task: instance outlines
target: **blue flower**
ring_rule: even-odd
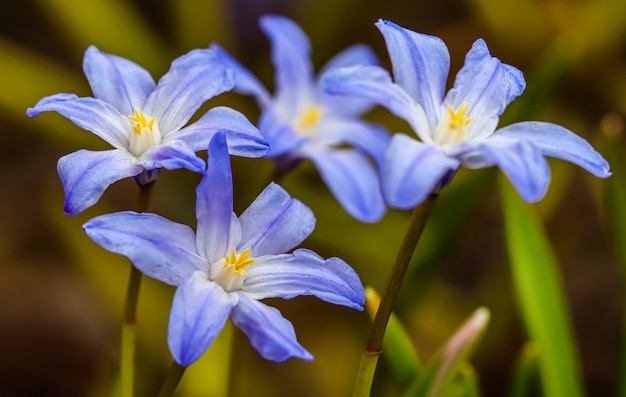
[[[83,69],[95,97],[78,97],[73,94],[58,94],[43,98],[34,107],[27,110],[29,116],[34,117],[45,111],[56,111],[80,127],[90,131],[112,145],[114,149],[105,151],[80,150],[63,157],[58,162],[58,172],[65,191],[65,211],[71,215],[76,215],[96,203],[108,186],[121,179],[132,176],[141,184],[152,183],[160,168],[172,169],[185,168],[198,172],[205,170],[204,162],[194,154],[197,150],[205,150],[211,137],[218,129],[227,132],[231,154],[253,157],[263,156],[268,149],[267,143],[257,130],[241,113],[226,107],[214,107],[193,124],[183,127],[202,104],[210,98],[232,88],[234,84],[233,72],[226,68],[211,49],[194,50],[175,60],[167,74],[156,84],[148,72],[137,64],[126,59],[104,53],[92,46],[85,51]]]
[[[390,206],[406,209],[416,206],[430,194],[446,185],[461,165],[471,168],[481,168],[496,165],[506,174],[524,200],[531,202],[539,200],[545,195],[550,179],[549,166],[544,156],[551,156],[569,161],[600,177],[610,176],[608,163],[588,142],[561,126],[543,122],[520,122],[496,130],[499,117],[509,103],[523,92],[526,85],[521,71],[491,56],[484,41],[480,39],[475,42],[466,57],[464,65],[457,75],[453,88],[446,95],[445,90],[450,63],[448,49],[439,38],[414,32],[387,21],[379,20],[376,24],[384,36],[393,66],[394,83],[387,71],[375,66],[363,66],[349,67],[331,72],[324,77],[322,84],[329,93],[356,95],[375,101],[409,123],[422,142],[403,134],[394,134],[386,154],[381,173],[383,194]]]
[[[276,157],[278,169],[283,171],[292,167],[303,159],[311,160],[320,172],[321,177],[336,198],[349,214],[364,222],[376,222],[385,214],[385,207],[380,188],[378,168],[389,140],[388,134],[382,127],[365,122],[357,117],[373,106],[372,101],[355,98],[338,98],[326,94],[320,89],[319,80],[314,74],[310,59],[310,47],[308,37],[292,20],[279,16],[267,15],[260,18],[260,25],[270,40],[272,47],[272,60],[275,67],[275,96],[271,96],[266,89],[250,72],[218,45],[211,46],[235,72],[236,85],[234,90],[255,96],[262,110],[258,128],[268,141],[271,149],[266,157]],[[337,67],[360,64],[372,65],[377,63],[377,58],[368,46],[356,45],[345,50],[332,59],[320,72],[320,76],[325,72]]]
[[[315,219],[309,208],[291,197],[278,185],[271,183],[238,218],[233,212],[231,172],[224,134],[218,133],[212,139],[209,148],[208,169],[197,189],[197,230],[196,234],[187,226],[172,222],[154,214],[124,212],[99,216],[86,223],[83,228],[92,239],[106,249],[127,256],[139,270],[148,276],[177,287],[170,314],[168,343],[175,360],[183,366],[188,366],[200,357],[223,328],[228,317],[247,335],[252,345],[266,359],[280,362],[292,357],[309,360],[313,357],[297,341],[292,324],[281,315],[279,311],[260,302],[263,298],[278,297],[288,299],[301,295],[313,295],[325,301],[361,310],[364,302],[364,292],[358,276],[345,262],[337,258],[324,259],[308,249],[299,249],[289,254],[285,253],[301,243],[313,231]]]

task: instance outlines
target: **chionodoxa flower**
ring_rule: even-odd
[[[315,219],[310,209],[290,196],[277,184],[271,183],[238,218],[233,212],[231,171],[224,135],[219,133],[212,138],[209,148],[208,168],[197,188],[197,233],[188,227],[149,213],[124,212],[99,216],[86,223],[83,228],[90,238],[106,249],[127,256],[139,270],[148,276],[177,287],[170,314],[168,343],[174,359],[183,366],[188,366],[200,357],[223,328],[228,317],[246,334],[254,348],[266,359],[280,362],[292,357],[309,360],[313,357],[297,341],[293,326],[279,311],[259,301],[264,298],[277,297],[288,299],[301,295],[313,295],[328,302],[361,310],[364,302],[364,291],[357,274],[343,260],[333,257],[325,260],[308,249],[298,249],[291,253],[285,253],[300,244],[314,229]]]
[[[406,209],[416,206],[432,192],[436,192],[448,183],[459,167],[478,168],[496,165],[506,174],[524,200],[531,202],[541,199],[547,190],[550,178],[549,166],[544,156],[551,156],[569,161],[600,177],[610,176],[608,163],[587,141],[561,126],[544,122],[520,122],[496,130],[499,117],[509,103],[524,91],[525,82],[521,71],[491,56],[483,39],[476,40],[466,56],[465,63],[457,75],[453,88],[445,96],[445,89],[450,63],[448,50],[442,40],[436,37],[414,32],[387,21],[379,20],[376,25],[383,34],[392,63],[394,82],[386,70],[376,66],[352,66],[329,72],[323,78],[322,85],[329,93],[356,95],[375,101],[409,123],[422,142],[403,134],[394,134],[387,150],[382,168],[382,185],[384,197],[391,207]]]
[[[31,118],[45,111],[56,111],[78,126],[95,134],[113,146],[112,150],[98,151],[80,150],[59,158],[57,169],[65,192],[65,212],[74,216],[95,204],[109,185],[123,178],[134,176],[140,185],[152,182],[161,168],[171,169],[184,168],[201,173],[205,168],[204,161],[194,153],[206,149],[210,139],[217,130],[227,131],[231,154],[258,158],[267,152],[268,144],[256,128],[241,113],[226,107],[214,107],[194,123],[185,126],[201,105],[210,98],[231,89],[234,84],[233,74],[210,49],[193,50],[173,61],[170,69],[156,84],[150,74],[143,68],[130,60],[102,52],[91,45],[84,54],[83,69],[95,97],[79,97],[73,94],[57,94],[44,98],[26,112]]]

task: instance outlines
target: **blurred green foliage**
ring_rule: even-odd
[[[137,192],[132,180],[121,181],[106,192],[99,204],[73,219],[62,214],[63,194],[54,169],[59,156],[80,148],[101,149],[107,145],[54,113],[29,120],[24,111],[46,95],[63,92],[91,95],[79,65],[87,45],[137,61],[157,77],[164,73],[173,58],[193,48],[220,42],[271,87],[272,72],[266,39],[257,26],[258,15],[277,12],[296,20],[311,37],[314,65],[319,66],[344,47],[357,42],[369,43],[388,67],[389,63],[382,38],[372,23],[382,17],[414,30],[439,36],[450,46],[453,76],[474,39],[484,37],[493,54],[525,71],[529,89],[503,114],[503,125],[519,119],[538,119],[564,125],[589,140],[621,168],[625,149],[623,119],[626,114],[626,3],[620,0],[508,0],[387,1],[281,0],[179,0],[28,0],[2,3],[0,14],[0,155],[1,194],[0,223],[0,395],[107,396],[112,382],[128,266],[126,259],[103,251],[82,233],[81,225],[94,215],[134,207]],[[514,291],[494,170],[462,171],[444,191],[417,250],[396,311],[422,361],[427,362],[474,309],[483,305],[491,312],[490,325],[470,364],[463,364],[452,384],[464,384],[459,390],[480,390],[483,396],[504,396],[521,376],[515,370],[519,352],[534,333],[527,329]],[[624,174],[617,171],[609,182],[596,180],[570,164],[551,160],[553,180],[546,199],[534,206],[556,257],[564,295],[571,314],[573,342],[580,357],[582,386],[588,395],[615,395],[619,387],[619,349],[624,306],[623,238]],[[180,396],[222,396],[229,387],[235,396],[348,396],[370,327],[367,315],[302,297],[292,301],[272,301],[294,324],[300,341],[317,358],[311,364],[294,360],[279,364],[264,361],[244,342],[231,358],[230,339],[241,340],[238,330],[228,329],[196,364],[189,368],[178,391]],[[317,219],[316,231],[304,244],[325,256],[341,256],[358,271],[365,285],[381,290],[410,214],[391,210],[379,224],[365,225],[349,217],[330,195],[311,165],[304,163],[281,184],[313,209]],[[153,396],[171,359],[166,345],[167,322],[173,289],[146,279],[139,302],[137,396]],[[183,171],[163,173],[156,185],[151,210],[174,220],[194,226],[194,188],[199,176]],[[243,210],[262,189],[272,169],[270,160],[233,159],[237,211]],[[391,396],[399,394],[390,365],[382,354],[372,395]],[[226,105],[242,111],[254,122],[259,114],[252,99],[229,93],[213,99],[207,106]],[[384,124],[392,131],[409,131],[406,125],[377,108],[366,117]],[[48,292],[59,279],[64,279],[63,298]],[[72,331],[59,331],[59,321]],[[50,346],[64,346],[60,354]],[[34,315],[42,311],[51,317]]]

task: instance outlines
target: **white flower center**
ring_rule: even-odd
[[[230,255],[227,255],[211,266],[211,280],[221,285],[223,289],[228,292],[234,291],[240,289],[245,278],[246,272],[246,268],[256,262],[257,258],[250,258],[251,248],[247,247],[239,255],[235,249],[233,249]]]
[[[323,114],[323,108],[316,105],[312,105],[307,108],[301,112],[293,124],[293,127],[296,132],[297,133],[302,136],[310,136],[314,128],[319,121]]]
[[[467,103],[463,103],[457,110],[453,109],[449,104],[447,107],[447,112],[444,118],[440,122],[433,133],[433,139],[438,145],[456,144],[465,141],[467,138],[467,128],[473,119],[474,118],[467,117],[468,107]]]
[[[136,108],[133,115],[128,117],[131,123],[133,132],[131,133],[128,151],[138,158],[150,148],[161,143],[161,134],[159,128],[157,119],[146,114]]]

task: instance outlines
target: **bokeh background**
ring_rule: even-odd
[[[83,51],[92,44],[107,52],[127,57],[144,66],[158,79],[173,59],[189,50],[218,42],[247,66],[270,88],[274,82],[268,42],[257,26],[259,14],[278,13],[294,19],[311,36],[313,62],[319,69],[333,54],[359,41],[371,45],[386,66],[390,66],[382,37],[373,23],[382,17],[410,29],[439,36],[448,44],[452,60],[451,75],[455,75],[474,39],[485,38],[493,54],[525,72],[528,91],[508,108],[500,124],[526,118],[560,123],[584,137],[611,161],[615,176],[602,182],[569,164],[551,160],[553,181],[545,199],[537,205],[557,258],[588,396],[609,396],[617,394],[624,304],[623,241],[615,231],[617,218],[626,201],[612,200],[625,184],[620,168],[624,158],[623,117],[626,113],[626,3],[621,0],[449,0],[437,2],[414,0],[127,0],[0,0],[0,396],[109,396],[119,353],[119,327],[129,265],[126,259],[104,251],[82,234],[81,224],[97,214],[134,208],[138,190],[130,178],[112,186],[97,205],[73,219],[62,213],[63,192],[55,170],[57,158],[80,148],[105,149],[107,144],[54,113],[28,119],[24,111],[46,95],[63,92],[91,95],[81,69]],[[405,281],[396,310],[425,362],[477,306],[488,307],[492,321],[472,360],[484,396],[507,396],[518,355],[528,339],[513,289],[505,245],[497,170],[461,171],[441,196]],[[232,361],[227,359],[231,338],[242,341],[238,331],[224,333],[201,359],[188,370],[179,389],[179,396],[219,396],[228,384],[234,396],[348,396],[370,325],[367,315],[304,297],[289,301],[272,301],[294,324],[300,340],[317,358],[311,363],[294,360],[279,364],[264,361],[246,342],[237,345]],[[356,268],[365,284],[381,290],[408,220],[409,213],[390,210],[380,223],[369,225],[353,220],[337,205],[311,165],[304,163],[281,184],[313,209],[318,219],[316,230],[303,245],[325,256],[339,256]],[[154,395],[171,360],[166,344],[166,327],[173,289],[145,279],[139,304],[137,396]],[[154,189],[151,211],[195,227],[193,191],[200,177],[183,170],[162,173]],[[242,211],[263,188],[273,168],[270,160],[233,159],[237,211]],[[255,123],[259,113],[253,99],[228,93],[211,100],[206,106],[226,105],[242,111]],[[396,394],[384,357],[375,378],[374,395],[392,396]],[[408,126],[377,108],[366,117],[384,124],[392,131],[409,131]]]

